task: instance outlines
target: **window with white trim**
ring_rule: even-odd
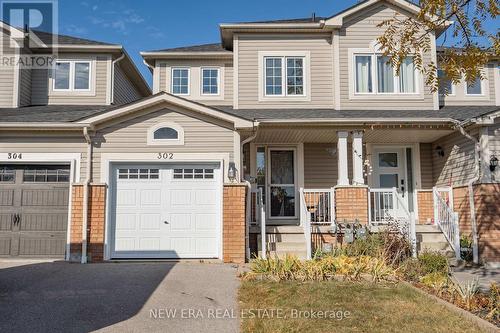
[[[202,95],[219,95],[220,73],[220,68],[202,68],[201,71],[202,78],[201,79],[201,91]]]
[[[91,61],[73,60],[61,60],[55,62],[53,73],[53,91],[89,91],[91,88]]]
[[[305,94],[304,84],[305,80],[304,69],[305,64],[304,57],[292,56],[264,56],[264,92],[265,96],[304,96]]]
[[[154,169],[136,168],[121,168],[119,169],[118,170],[118,179],[138,179],[142,180],[155,179],[159,179],[159,169],[155,168]]]
[[[466,95],[473,95],[471,96],[477,95],[481,95],[483,94],[482,89],[482,82],[481,77],[476,77],[475,81],[471,83],[465,82],[466,88]]]
[[[174,179],[214,179],[214,169],[191,168],[179,169],[174,169],[173,176]]]
[[[356,94],[414,94],[418,93],[418,76],[413,57],[410,56],[404,59],[400,67],[399,74],[397,77],[396,72],[390,62],[390,58],[379,54],[354,54],[354,68],[353,72],[354,78],[354,90]]]
[[[157,124],[148,129],[147,136],[148,145],[184,145],[184,131],[182,127],[176,123],[172,122],[163,122],[158,124]]]
[[[172,94],[179,95],[189,95],[190,73],[190,72],[189,68],[172,68]]]

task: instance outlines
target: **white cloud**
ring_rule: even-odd
[[[99,12],[101,16],[90,16],[90,22],[95,25],[98,25],[104,28],[112,28],[126,35],[129,31],[130,25],[138,25],[143,23],[146,20],[131,9],[127,9],[120,12],[112,11],[103,11]],[[97,10],[97,6],[94,6],[95,7]]]
[[[84,27],[79,26],[72,24],[69,25],[65,27],[64,28],[65,31],[70,34],[74,34],[78,35],[85,34],[89,31]]]

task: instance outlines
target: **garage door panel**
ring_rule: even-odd
[[[8,231],[12,230],[12,218],[13,220],[12,214],[0,214],[0,231]]]
[[[115,226],[116,230],[120,231],[123,230],[135,231],[136,229],[136,218],[137,218],[135,213],[130,214],[124,213],[117,213],[116,216],[116,222]]]
[[[4,189],[0,190],[0,206],[11,206],[13,205],[14,195],[14,190],[12,189]]]
[[[140,190],[140,204],[144,206],[159,206],[161,203],[161,190],[159,189],[143,189],[145,190]]]
[[[174,214],[170,214],[170,221],[168,221],[170,226],[170,230],[173,232],[178,231],[190,231],[191,229],[191,213],[172,213]]]
[[[64,239],[49,235],[45,236],[41,235],[37,235],[36,237],[25,236],[21,235],[19,241],[19,255],[30,256],[58,256],[63,255],[65,251],[65,247],[66,243]]]
[[[161,214],[141,214],[140,219],[140,230],[153,231],[159,231],[160,229],[161,218]]]
[[[195,198],[195,203],[198,205],[215,205],[217,196],[215,190],[193,190],[193,191]]]
[[[177,189],[173,190],[170,190],[171,195],[171,199],[170,202],[172,206],[188,206],[192,205],[192,197],[191,192],[193,192],[189,189]]]
[[[10,255],[11,249],[11,238],[0,238],[0,255],[4,256],[6,255]]]
[[[21,223],[19,224],[20,230],[25,231],[59,231],[63,232],[66,231],[68,219],[68,215],[66,211],[62,213],[22,213]]]
[[[68,205],[69,194],[68,189],[23,189],[22,192],[22,206],[56,206],[67,207]]]
[[[135,250],[144,251],[160,251],[160,247],[161,239],[160,237],[147,237],[139,239],[139,248]]]
[[[214,254],[214,249],[213,245],[215,241],[216,243],[216,238],[214,237],[199,237],[195,239],[194,238],[196,250],[196,253],[209,256],[213,256],[217,254],[215,252]]]
[[[134,189],[117,189],[116,198],[117,207],[118,206],[136,206],[136,190]]]
[[[215,231],[217,228],[217,215],[214,213],[210,214],[195,214],[195,231]]]
[[[181,256],[184,255],[193,254],[191,243],[191,238],[187,237],[178,237],[174,238],[170,238],[170,246],[172,247],[165,249],[167,250],[171,250]]]

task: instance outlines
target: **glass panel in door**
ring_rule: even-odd
[[[269,200],[270,206],[270,216],[276,218],[295,217],[295,204],[296,200],[294,160],[294,150],[270,150],[270,196]]]

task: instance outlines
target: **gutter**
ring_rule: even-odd
[[[256,120],[262,123],[302,123],[306,122],[311,123],[329,123],[333,122],[338,123],[371,123],[375,124],[380,123],[397,123],[404,122],[413,123],[417,122],[422,123],[436,123],[449,122],[456,123],[452,118],[326,118],[286,119],[268,119],[256,118]]]
[[[110,104],[114,104],[114,92],[115,74],[115,66],[117,63],[125,58],[125,53],[121,53],[123,54],[118,58],[112,61],[111,76],[111,99]]]
[[[89,191],[89,187],[91,179],[92,157],[92,141],[91,137],[89,133],[89,127],[87,126],[83,128],[83,135],[87,144],[87,151],[86,160],[87,164],[86,169],[86,177],[83,186],[83,192],[82,215],[82,244],[81,263],[83,264],[87,263],[87,233],[88,225]]]

